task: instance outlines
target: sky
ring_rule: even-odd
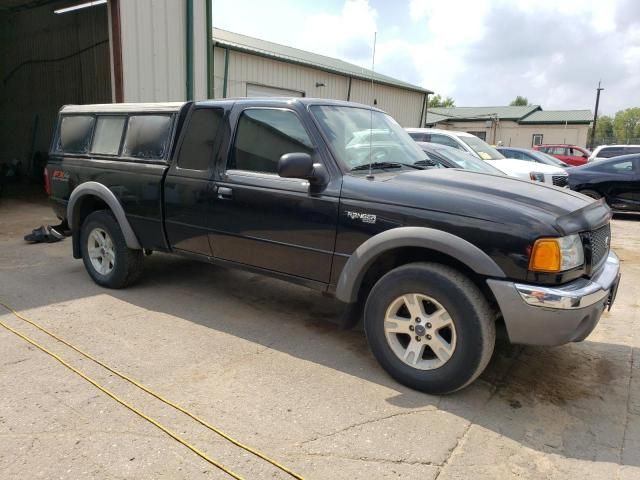
[[[640,105],[640,0],[268,0],[213,0],[213,26],[219,28],[338,58],[371,69],[373,37],[377,31],[375,70],[379,72],[453,98],[458,106],[489,106],[506,105],[518,95],[526,96],[530,103],[540,105],[545,109],[593,109],[598,81],[603,81],[599,112],[613,115],[617,110]]]

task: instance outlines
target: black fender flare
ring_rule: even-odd
[[[91,181],[83,183],[74,189],[69,199],[67,206],[67,219],[69,227],[75,237],[78,233],[81,226],[77,220],[82,198],[88,196],[94,196],[99,198],[105,202],[111,210],[120,227],[126,242],[128,248],[138,250],[142,249],[138,239],[128,220],[121,204],[113,192],[106,186],[97,182]]]
[[[336,289],[336,297],[341,301],[352,304],[358,300],[358,293],[363,279],[368,269],[382,253],[398,248],[407,247],[419,247],[433,250],[455,258],[480,275],[496,278],[505,278],[506,276],[500,267],[487,254],[471,243],[457,236],[440,230],[423,227],[399,227],[382,232],[370,238],[359,246],[352,254],[341,272]]]

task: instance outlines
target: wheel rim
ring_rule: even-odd
[[[421,370],[433,370],[441,367],[449,361],[455,352],[457,336],[454,322],[445,308],[433,298],[423,294],[409,293],[396,298],[390,305],[385,313],[384,329],[385,337],[390,348],[401,361],[410,367]]]
[[[89,233],[87,244],[87,249],[90,261],[95,271],[101,275],[108,275],[115,268],[115,253],[112,240],[111,238],[105,230],[101,228],[95,228]]]

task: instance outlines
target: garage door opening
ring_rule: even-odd
[[[0,0],[0,180],[4,187],[4,194],[23,191],[26,184],[42,186],[42,172],[51,140],[57,112],[64,104],[107,103],[112,101],[108,6],[97,1],[81,9],[64,10],[88,2],[81,0],[70,1],[36,0],[27,1],[13,0]]]

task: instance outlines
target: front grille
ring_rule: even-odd
[[[598,268],[606,259],[609,253],[610,241],[610,226],[608,224],[598,229],[585,233],[584,236],[589,248],[591,260],[591,271],[595,272]]]
[[[565,187],[568,183],[568,175],[553,175],[552,177],[552,181],[553,185],[560,187]]]

